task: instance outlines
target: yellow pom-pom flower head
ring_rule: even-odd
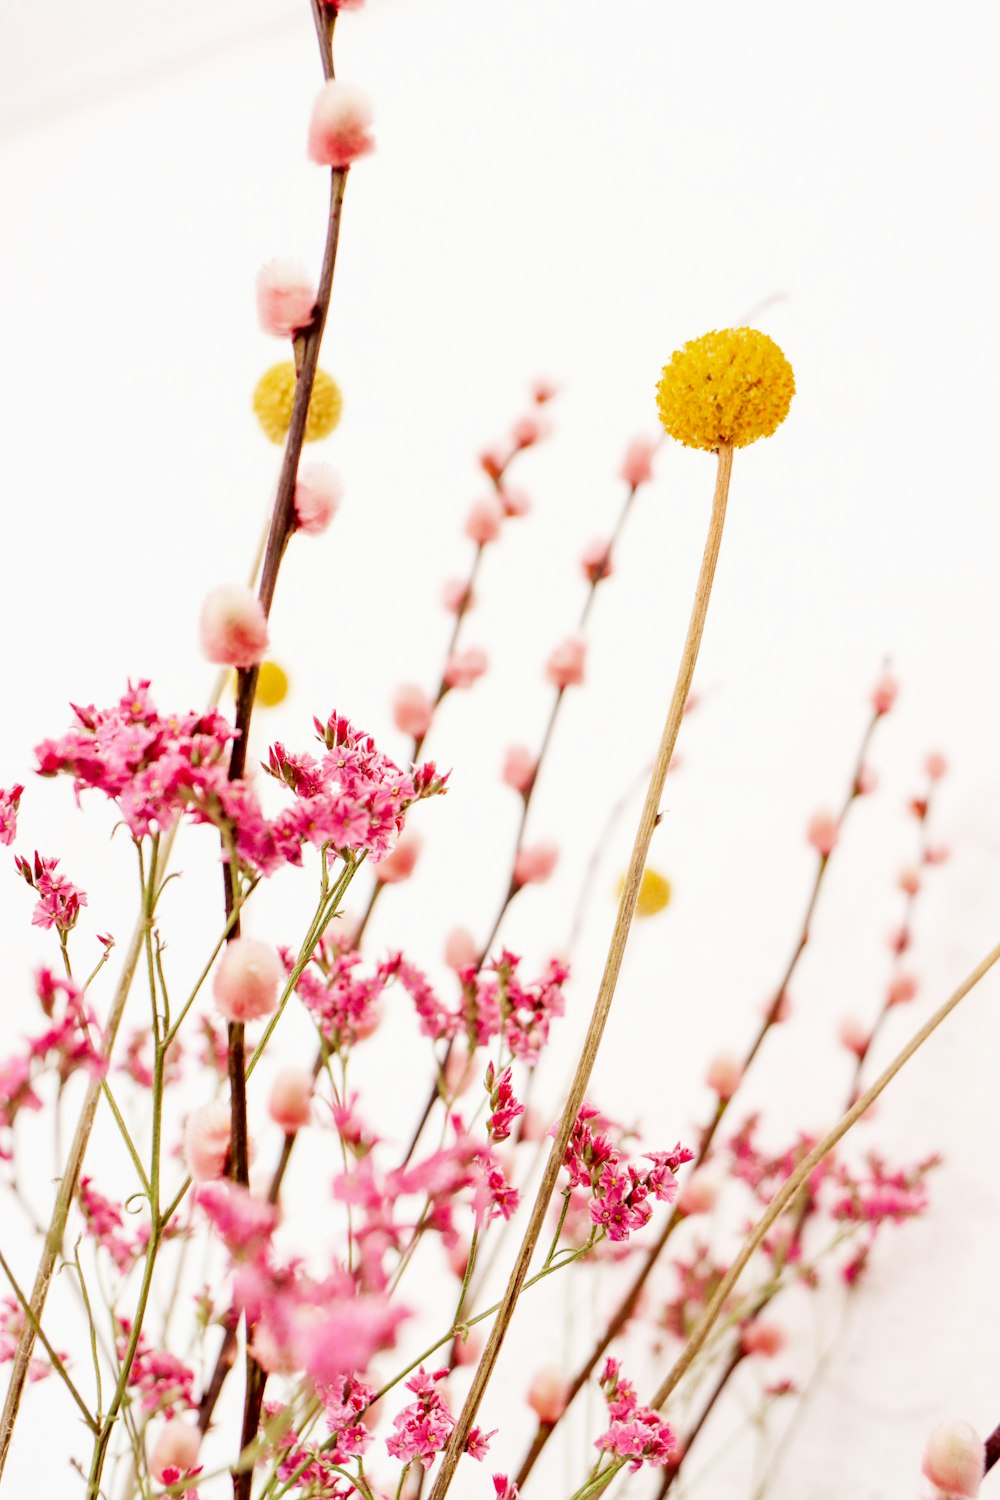
[[[777,344],[764,333],[745,327],[711,332],[682,346],[664,368],[656,393],[660,421],[668,434],[687,446],[712,451],[724,446],[742,447],[773,433],[787,415],[795,388],[793,369]]]
[[[293,361],[284,361],[274,365],[261,377],[254,391],[253,408],[266,437],[276,444],[283,443],[290,427],[296,384],[296,371]],[[316,369],[304,434],[305,441],[317,441],[329,436],[339,423],[342,407],[342,393],[333,378],[324,370]]]
[[[635,914],[639,917],[650,917],[658,914],[668,906],[672,893],[672,888],[669,880],[651,867],[647,867],[644,871],[641,879]],[[618,892],[619,898],[624,887],[624,875],[618,881]]]
[[[258,671],[257,700],[264,707],[274,707],[281,703],[287,695],[289,686],[287,674],[280,664],[271,660],[266,660],[261,663]]]

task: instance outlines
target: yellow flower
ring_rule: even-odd
[[[778,345],[763,333],[746,327],[711,332],[682,346],[664,368],[656,393],[660,420],[667,433],[688,447],[714,451],[722,445],[741,447],[772,434],[787,415],[795,388],[793,370]]]
[[[289,684],[287,674],[279,664],[270,660],[264,660],[259,667],[256,699],[262,706],[269,707],[276,706],[282,702],[287,694]]]
[[[653,916],[664,910],[670,902],[672,891],[671,885],[667,878],[648,866],[643,873],[640,885],[635,915],[642,917]],[[618,881],[618,891],[619,897],[624,886],[624,876]]]
[[[261,377],[254,391],[253,407],[262,428],[273,443],[283,443],[290,425],[296,384],[295,363],[286,361],[274,365]],[[329,374],[317,368],[305,428],[305,441],[316,441],[326,437],[337,427],[343,406],[340,389]]]

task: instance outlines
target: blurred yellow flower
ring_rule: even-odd
[[[654,869],[647,867],[643,873],[640,885],[635,915],[642,917],[653,916],[664,910],[670,902],[672,890],[669,880]],[[624,884],[624,876],[619,879],[617,890],[620,897]]]
[[[283,443],[290,425],[296,384],[295,365],[291,360],[274,364],[261,378],[254,391],[253,408],[264,433],[274,443]],[[339,387],[326,371],[317,368],[306,422],[305,441],[316,441],[327,437],[339,423],[342,407],[342,397]]]
[[[656,393],[660,420],[667,433],[688,447],[714,451],[723,445],[741,447],[772,434],[787,415],[795,388],[793,370],[778,345],[763,333],[746,327],[711,332],[682,346],[664,368]]]
[[[281,703],[287,695],[289,683],[285,670],[276,662],[269,660],[264,660],[259,667],[256,699],[262,706],[273,707]]]

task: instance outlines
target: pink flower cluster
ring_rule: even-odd
[[[144,1334],[140,1334],[135,1358],[129,1375],[128,1388],[139,1393],[142,1410],[147,1413],[155,1412],[173,1416],[182,1411],[194,1410],[197,1404],[194,1398],[194,1371],[167,1351],[152,1348]],[[123,1358],[133,1324],[128,1319],[117,1319],[117,1342],[119,1359]]]
[[[58,976],[43,967],[36,976],[36,996],[48,1024],[36,1035],[27,1039],[23,1051],[0,1062],[0,1160],[10,1154],[3,1141],[3,1133],[11,1128],[20,1109],[40,1110],[43,1105],[35,1088],[44,1073],[53,1071],[62,1085],[80,1067],[93,1074],[104,1072],[105,1064],[99,1050],[102,1039],[95,1015],[86,1003],[84,993],[72,980]]]
[[[611,1421],[609,1428],[596,1439],[595,1446],[615,1457],[629,1459],[629,1472],[637,1472],[644,1462],[653,1467],[666,1465],[677,1450],[677,1442],[672,1430],[654,1409],[638,1405],[635,1387],[620,1376],[620,1362],[609,1357],[600,1378]]]
[[[456,1423],[437,1386],[449,1373],[447,1367],[428,1373],[422,1365],[406,1383],[406,1388],[414,1393],[417,1399],[393,1417],[395,1433],[386,1440],[387,1451],[406,1465],[416,1459],[425,1469],[429,1467],[435,1455],[444,1448]],[[489,1440],[495,1433],[484,1434],[479,1427],[472,1427],[464,1450],[479,1461],[487,1455]]]
[[[0,1365],[13,1361],[24,1329],[25,1316],[20,1304],[13,1296],[0,1300]],[[44,1379],[50,1375],[52,1368],[47,1358],[32,1359],[29,1366],[29,1378],[33,1383]],[[68,1363],[71,1357],[64,1351],[59,1354],[64,1363]]]
[[[633,1231],[644,1227],[652,1215],[650,1196],[659,1201],[673,1202],[678,1193],[677,1168],[692,1159],[693,1153],[679,1144],[670,1152],[645,1153],[645,1159],[653,1162],[652,1168],[641,1170],[631,1163],[624,1163],[610,1136],[600,1128],[605,1123],[596,1109],[584,1103],[581,1108],[566,1150],[564,1162],[569,1174],[571,1189],[582,1188],[590,1192],[589,1212],[592,1223],[605,1230],[609,1239],[615,1242],[625,1241]]]
[[[284,1434],[278,1445],[278,1477],[287,1482],[294,1478],[302,1493],[334,1500],[353,1494],[353,1488],[345,1485],[337,1468],[363,1456],[374,1439],[363,1418],[375,1395],[374,1389],[352,1374],[316,1388],[323,1405],[331,1444],[321,1448],[303,1443],[293,1427]],[[271,1404],[265,1410],[270,1422],[287,1415],[281,1407]]]
[[[379,1022],[379,1001],[387,980],[397,971],[398,964],[392,959],[378,965],[371,975],[363,975],[358,972],[363,960],[360,952],[348,946],[341,947],[333,937],[325,936],[317,946],[310,963],[296,982],[296,991],[311,1014],[328,1046],[335,1052],[342,1053],[373,1032]],[[288,973],[294,968],[294,956],[289,949],[280,949],[280,956]]]
[[[17,814],[24,789],[23,785],[17,784],[8,789],[0,789],[0,844],[10,846],[16,836],[17,826]]]
[[[55,874],[59,859],[41,857],[36,850],[33,863],[20,856],[14,856],[18,872],[39,898],[32,916],[32,924],[47,929],[55,927],[63,939],[76,924],[82,907],[87,904],[87,895],[63,875]]]
[[[509,1137],[514,1120],[525,1113],[525,1108],[514,1096],[511,1080],[512,1071],[509,1066],[497,1080],[494,1066],[491,1061],[487,1069],[485,1084],[492,1112],[487,1122],[487,1130],[494,1143],[501,1142]]]
[[[133,1266],[139,1254],[144,1250],[148,1231],[134,1236],[125,1231],[122,1209],[96,1190],[90,1177],[85,1175],[80,1178],[77,1190],[77,1202],[85,1223],[87,1234],[106,1251],[120,1273],[124,1274]]]

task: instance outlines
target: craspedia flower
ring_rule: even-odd
[[[287,695],[289,684],[286,672],[277,662],[266,660],[260,664],[258,676],[256,697],[259,704],[266,707],[274,707],[281,703]]]
[[[670,902],[672,891],[671,883],[667,878],[654,869],[647,867],[643,873],[639,889],[635,915],[642,917],[650,917],[664,910]],[[624,883],[624,877],[619,883],[619,897]]]
[[[711,332],[682,346],[664,368],[656,393],[660,420],[667,433],[686,446],[712,451],[724,446],[742,447],[773,433],[787,415],[795,388],[793,370],[778,345],[763,333],[746,327]]]
[[[296,370],[292,360],[273,365],[260,379],[254,391],[253,409],[266,436],[274,443],[282,443],[289,431],[296,386]],[[316,369],[304,435],[306,441],[317,441],[329,436],[339,423],[342,407],[342,393],[333,378],[322,369]]]

